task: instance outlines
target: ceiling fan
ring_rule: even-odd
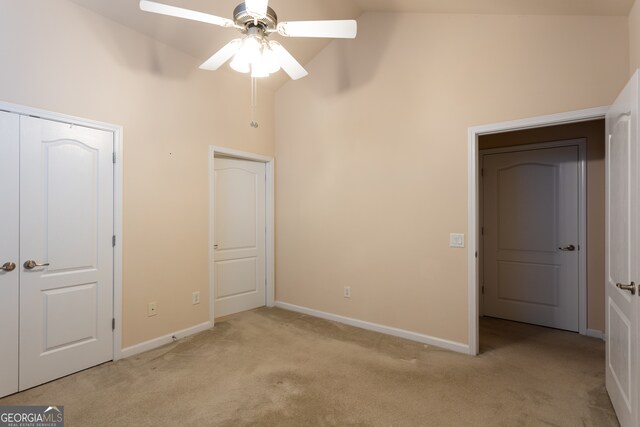
[[[231,41],[202,64],[199,68],[207,70],[216,70],[233,57],[230,66],[235,70],[242,73],[251,73],[252,78],[265,77],[282,69],[295,81],[309,74],[296,59],[278,42],[269,39],[270,34],[277,33],[285,37],[351,38],[357,35],[357,21],[351,20],[298,21],[279,22],[276,13],[268,4],[268,0],[246,0],[235,8],[232,19],[224,18],[204,13],[147,0],[139,0],[140,10],[212,24],[227,28],[236,28],[244,36]]]

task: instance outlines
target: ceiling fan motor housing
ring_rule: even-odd
[[[248,31],[249,28],[258,26],[265,31],[275,31],[278,22],[276,12],[270,7],[267,8],[267,12],[265,17],[256,19],[247,12],[245,3],[240,3],[234,10],[234,23]]]

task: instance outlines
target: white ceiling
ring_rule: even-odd
[[[364,12],[394,12],[498,14],[589,15],[627,16],[635,0],[270,0],[269,4],[277,12],[279,21],[338,19],[354,19]],[[236,31],[207,24],[139,11],[138,0],[70,0],[75,3],[186,53],[203,62],[230,40],[239,36]],[[233,10],[241,0],[155,0],[161,2],[232,19]],[[326,39],[314,39],[288,38],[281,42],[304,66],[331,41]],[[288,80],[281,71],[271,79],[276,87]]]

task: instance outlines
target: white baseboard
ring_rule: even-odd
[[[591,329],[587,329],[586,333],[586,337],[587,336],[600,339],[605,340],[604,332],[602,331]]]
[[[169,334],[141,343],[122,349],[119,356],[115,360],[129,357],[154,349],[170,343],[172,342],[174,336],[179,339],[204,331],[212,327],[212,323],[208,320],[207,322]]]
[[[360,328],[398,337],[434,346],[451,350],[460,353],[469,354],[469,345],[413,332],[391,327],[360,320],[346,317],[316,310],[283,302],[276,301],[275,306],[279,308],[341,323]]]

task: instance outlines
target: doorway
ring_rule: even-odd
[[[481,230],[479,252],[481,279],[481,315],[499,318],[578,332],[582,324],[586,323],[586,272],[583,253],[587,251],[585,220],[585,160],[586,138],[527,145],[518,145],[489,149],[481,149],[485,142],[481,136],[480,146],[481,176],[480,198]],[[515,143],[522,139],[516,136],[511,141]]]
[[[587,191],[598,190],[602,198],[587,196],[587,238],[590,249],[589,254],[584,254],[587,267],[586,320],[580,328],[580,333],[601,338],[604,327],[604,299],[602,289],[597,290],[604,277],[603,266],[598,266],[598,259],[603,265],[604,253],[604,152],[603,146],[604,136],[604,125],[602,120],[606,114],[607,108],[597,108],[471,128],[469,132],[469,262],[469,353],[474,355],[479,353],[479,320],[481,296],[481,256],[480,237],[481,230],[479,149],[486,149],[570,139],[587,138],[587,169],[590,173],[587,177]],[[591,143],[591,134],[600,139],[600,143]],[[514,137],[522,138],[514,145]],[[598,173],[598,169],[602,178],[598,178]]]
[[[271,308],[274,304],[274,160],[270,157],[220,147],[210,146],[209,154],[210,198],[209,221],[210,319],[212,323],[218,318],[265,305]]]

